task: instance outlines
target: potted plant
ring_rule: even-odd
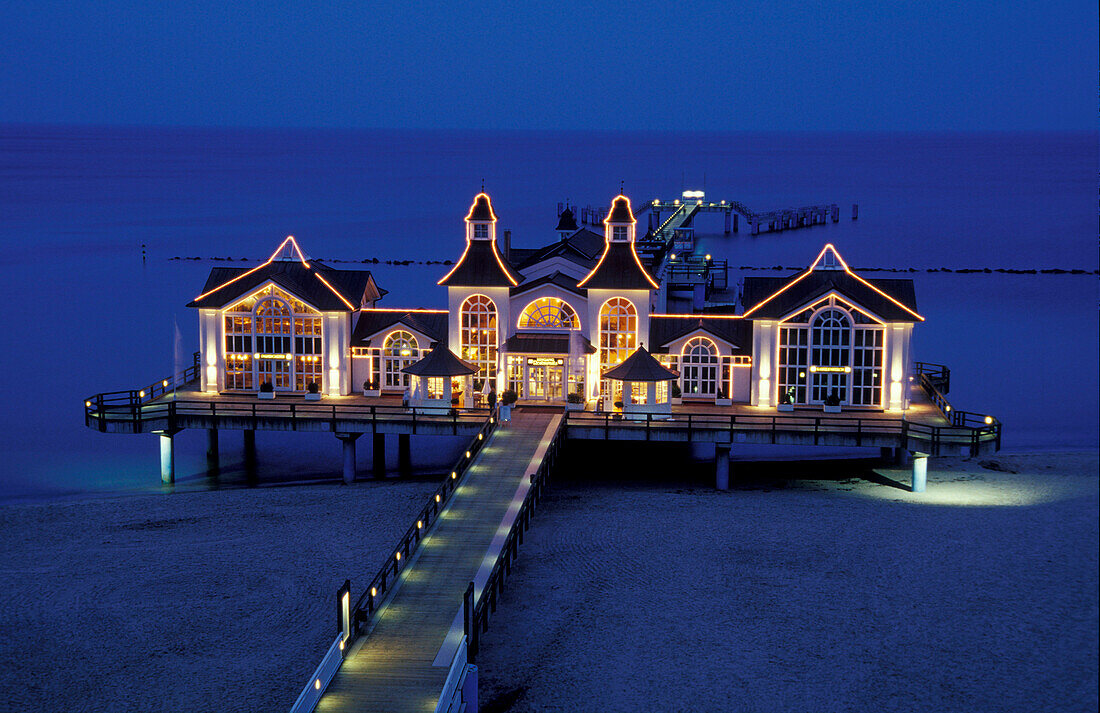
[[[681,389],[677,381],[670,381],[670,387],[671,401],[672,405],[681,405],[683,402]]]
[[[321,399],[321,394],[319,384],[316,382],[312,381],[307,384],[307,391],[305,395],[305,400],[310,401],[316,401]]]
[[[269,381],[265,381],[260,384],[258,396],[261,399],[274,399],[275,397],[274,385]]]
[[[380,395],[379,381],[375,379],[363,381],[363,395],[366,397],[379,397]]]
[[[567,401],[566,408],[570,411],[580,411],[584,410],[585,404],[585,399],[581,393],[569,393],[567,396]]]
[[[837,390],[834,389],[824,400],[823,405],[823,409],[825,413],[841,413],[841,402]]]
[[[777,405],[777,410],[783,412],[791,412],[794,410],[792,396],[792,389],[788,389],[787,391],[781,393],[779,397],[779,401]]]
[[[614,407],[620,411],[622,410],[624,406],[624,402],[620,400],[614,402]]]
[[[500,401],[503,405],[511,406],[518,400],[518,396],[515,390],[507,389],[501,394]]]

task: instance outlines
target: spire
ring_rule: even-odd
[[[466,225],[466,240],[496,240],[496,226],[497,218],[493,210],[490,197],[484,191],[476,195],[465,219]]]
[[[635,238],[635,225],[636,221],[632,211],[630,200],[624,195],[620,194],[613,199],[609,213],[604,221],[605,227],[605,241],[610,242],[633,242]]]

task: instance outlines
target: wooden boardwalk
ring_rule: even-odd
[[[507,533],[518,506],[513,500],[530,473],[535,471],[561,417],[551,411],[515,410],[512,424],[494,433],[467,472],[465,479],[414,557],[409,568],[402,573],[399,586],[370,631],[356,642],[315,710],[397,713],[434,711],[446,679],[457,639],[461,633],[463,596],[470,581],[478,580],[479,590],[484,578],[477,575],[495,562],[494,537]]]

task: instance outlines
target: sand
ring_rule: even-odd
[[[437,483],[436,481],[364,481],[351,487],[324,485],[228,490],[0,507],[0,582],[0,711],[288,711],[336,633],[336,589],[350,577],[357,597]]]
[[[1097,455],[1000,456],[979,461],[933,459],[926,494],[917,496],[888,484],[907,480],[907,472],[880,470],[872,479],[784,480],[813,475],[819,467],[793,463],[765,474],[742,465],[756,483],[726,492],[664,484],[583,483],[582,472],[557,490],[535,522],[478,660],[483,711],[912,711],[1095,711],[1097,702]]]

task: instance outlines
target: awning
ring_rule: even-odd
[[[517,333],[507,339],[505,343],[505,348],[508,353],[517,354],[547,354],[566,355],[570,353],[570,333],[557,334],[535,333]],[[594,354],[596,350],[587,338],[577,334],[576,338],[583,354]]]

